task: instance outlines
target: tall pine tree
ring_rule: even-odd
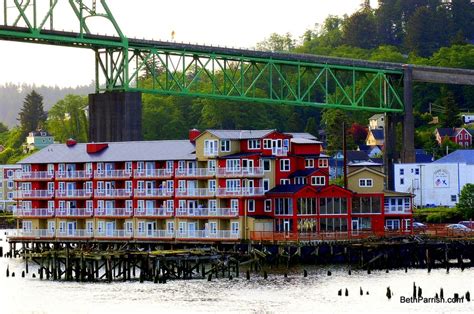
[[[19,114],[18,122],[20,122],[20,126],[23,133],[26,134],[29,132],[34,131],[43,126],[47,118],[47,114],[43,108],[43,97],[35,91],[33,89],[26,97],[23,103],[23,106]]]

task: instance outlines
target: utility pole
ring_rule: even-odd
[[[346,133],[346,128],[345,123],[344,121],[342,125],[342,129],[343,135],[342,133],[343,143],[343,170],[344,184],[344,188],[347,189],[348,188],[347,171],[347,152]]]

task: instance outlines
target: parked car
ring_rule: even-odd
[[[473,230],[461,224],[451,224],[447,226],[446,226],[448,233],[455,234],[463,234],[473,232]]]
[[[413,230],[416,231],[421,232],[425,232],[427,230],[427,226],[425,224],[418,222],[413,222]]]
[[[474,229],[474,221],[459,221],[461,222],[457,223],[465,226],[471,229]]]

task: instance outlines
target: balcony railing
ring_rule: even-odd
[[[133,233],[127,230],[109,229],[107,230],[96,230],[94,234],[94,237],[99,238],[126,238],[128,239],[133,237]]]
[[[32,208],[28,209],[22,208],[18,208],[13,211],[14,216],[23,217],[53,217],[54,215],[54,209],[44,208]]]
[[[75,190],[70,189],[72,190],[62,190],[56,191],[56,198],[72,199],[85,198],[90,198],[92,195],[92,191],[83,189],[78,190],[74,189]]]
[[[54,194],[54,191],[50,190],[21,190],[15,192],[14,197],[16,199],[20,199],[24,200],[29,199],[48,199],[53,198]]]
[[[260,196],[264,195],[264,191],[262,187],[257,187],[251,188],[248,187],[244,188],[221,188],[217,189],[217,194],[215,195],[222,197],[227,197],[252,196]]]
[[[204,156],[209,157],[213,157],[218,156],[218,150],[216,149],[217,150],[208,149],[204,149]]]
[[[135,237],[138,238],[147,239],[166,238],[170,239],[174,238],[174,231],[172,230],[139,230],[135,232]]]
[[[175,216],[182,217],[238,217],[238,212],[236,209],[226,208],[178,208]]]
[[[143,198],[148,198],[167,197],[172,197],[174,192],[171,190],[160,188],[158,189],[135,189],[134,192],[134,197]]]
[[[393,207],[389,207],[385,206],[384,209],[385,214],[411,214],[412,212],[410,208],[398,207],[397,208]]]
[[[135,208],[134,212],[134,216],[137,217],[172,217],[174,213],[174,211],[171,207],[171,209],[165,208]]]
[[[182,231],[176,231],[176,239],[208,239],[212,240],[221,239],[229,239],[238,240],[240,235],[239,231],[221,230],[186,230]]]
[[[177,169],[175,172],[175,176],[178,177],[211,177],[215,176],[216,172],[216,169],[202,168],[192,168],[188,169]]]
[[[19,229],[14,231],[10,231],[8,234],[9,237],[28,238],[35,239],[50,238],[54,238],[55,234],[54,230],[44,229]]]
[[[288,150],[287,148],[279,147],[272,147],[272,155],[279,156],[287,156],[288,152]]]
[[[20,181],[26,181],[45,180],[50,180],[54,178],[54,172],[42,171],[36,171],[26,172],[19,171],[15,172],[15,180]]]
[[[94,234],[93,230],[87,229],[69,229],[64,231],[62,230],[56,230],[56,237],[59,238],[83,238],[88,239],[93,238]]]
[[[124,179],[131,178],[132,173],[131,170],[103,170],[99,171],[98,170],[94,171],[94,178],[99,179]]]
[[[168,178],[172,177],[173,173],[173,169],[138,169],[134,171],[134,178]]]
[[[95,189],[94,192],[94,196],[98,198],[128,198],[132,196],[132,190],[126,189]]]
[[[58,180],[87,180],[92,178],[92,172],[90,171],[86,171],[81,170],[77,171],[57,171],[55,175],[55,179]]]
[[[260,177],[264,175],[263,167],[249,168],[242,168],[238,167],[240,168],[217,168],[217,176],[220,177]]]
[[[203,188],[183,189],[178,189],[180,188],[176,189],[175,196],[178,197],[213,197],[217,194],[216,193],[215,189],[213,190],[207,188]]]
[[[58,208],[57,210],[56,208],[56,217],[91,217],[93,214],[93,209],[91,208],[61,208],[63,209]]]
[[[129,208],[96,208],[94,212],[95,216],[98,217],[128,217],[132,216],[133,212],[133,209]]]

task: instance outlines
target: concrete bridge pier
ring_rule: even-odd
[[[413,65],[404,65],[404,102],[405,110],[403,120],[403,143],[401,155],[401,163],[413,163],[417,160],[415,158],[414,135],[414,126],[413,103]]]
[[[142,105],[140,92],[107,92],[103,93],[89,94],[89,142],[110,142],[133,141],[142,140]]]

